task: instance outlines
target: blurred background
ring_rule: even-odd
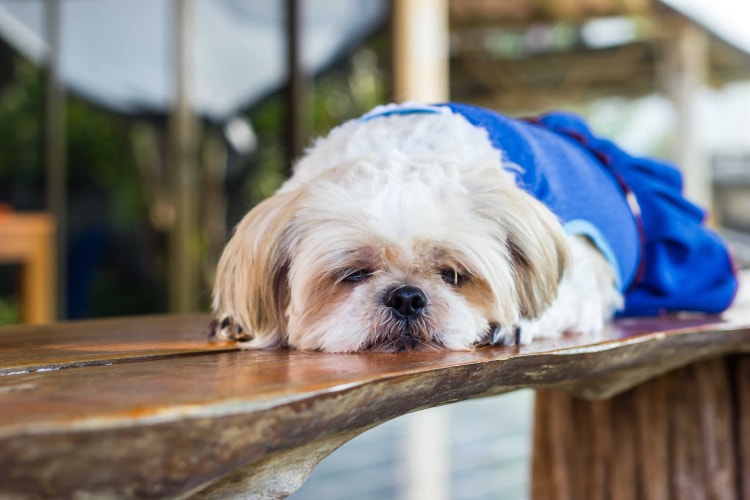
[[[463,101],[520,116],[557,107],[586,115],[597,133],[616,139],[630,152],[672,159],[684,169],[686,194],[708,209],[710,220],[728,239],[741,266],[750,262],[750,30],[750,4],[743,0],[293,0],[0,0],[0,324],[208,310],[215,263],[231,229],[245,212],[278,187],[307,143],[337,124],[390,100]],[[519,393],[435,409],[394,421],[357,438],[326,460],[294,498],[526,498],[533,394]]]

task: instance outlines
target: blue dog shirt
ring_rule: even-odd
[[[609,141],[595,137],[580,117],[565,113],[551,113],[533,120],[516,120],[486,109],[454,103],[433,106],[412,104],[377,108],[359,119],[363,121],[394,114],[433,113],[451,112],[461,115],[470,123],[487,131],[490,142],[500,152],[504,166],[510,163],[521,168],[515,172],[518,185],[532,194],[558,216],[568,234],[585,235],[597,246],[614,268],[620,289],[625,294],[625,306],[620,315],[652,315],[668,311],[721,312],[730,305],[738,285],[731,258],[721,239],[703,224],[705,213],[682,196],[682,180],[679,171],[669,164],[652,159],[631,156]]]

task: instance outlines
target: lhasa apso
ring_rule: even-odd
[[[579,119],[561,113],[530,121],[515,120],[483,109],[458,104],[430,105],[407,104],[380,106],[362,118],[342,124],[312,146],[295,167],[294,175],[271,197],[252,209],[237,227],[219,262],[213,296],[213,335],[256,349],[284,347],[335,352],[426,350],[465,350],[487,345],[516,343],[567,332],[597,332],[623,306],[638,312],[643,301],[626,305],[622,297],[643,282],[645,245],[650,243],[636,195],[626,181],[641,182],[632,164],[646,161],[628,156],[608,142],[594,138]],[[669,308],[652,301],[657,310]]]

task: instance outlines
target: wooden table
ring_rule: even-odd
[[[750,316],[747,309],[719,318],[629,320],[616,323],[600,338],[575,336],[518,347],[491,348],[468,352],[337,355],[306,352],[243,352],[228,344],[209,344],[205,337],[208,316],[148,317],[0,328],[0,498],[229,498],[281,498],[297,489],[315,465],[339,445],[370,427],[415,410],[527,387],[538,389],[532,484],[534,498],[750,498]]]
[[[21,307],[22,319],[28,323],[47,323],[55,320],[55,308],[56,272],[54,250],[55,225],[51,216],[41,213],[22,213],[8,212],[0,210],[0,263],[21,264]]]

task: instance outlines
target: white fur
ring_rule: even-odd
[[[501,168],[502,160],[499,151],[492,146],[485,131],[472,125],[461,115],[414,114],[386,116],[363,122],[349,121],[335,128],[326,136],[317,140],[295,166],[294,175],[281,187],[280,192],[289,191],[310,182],[324,171],[342,164],[366,159],[375,164],[387,165],[389,160],[400,154],[417,161],[451,163],[469,169],[480,167],[497,166],[510,182],[514,182],[514,175]],[[460,175],[471,175],[469,171]]]
[[[214,313],[231,326],[218,330],[219,336],[233,338],[240,328],[252,338],[245,347],[264,348],[286,344],[301,349],[347,352],[375,349],[421,348],[468,349],[485,342],[494,327],[520,325],[522,342],[567,331],[589,332],[599,330],[623,301],[614,286],[614,274],[596,249],[581,237],[565,237],[558,221],[543,205],[516,186],[515,166],[505,163],[485,132],[455,114],[418,114],[390,116],[344,124],[317,141],[296,166],[295,172],[276,195],[248,214],[222,256],[214,292]],[[427,297],[422,317],[399,324],[383,300],[389,290],[401,286],[417,286]],[[367,268],[367,278],[357,283],[335,278],[349,268]],[[443,275],[454,268],[469,277],[461,284],[447,283]],[[400,340],[398,325],[403,325],[406,344]]]
[[[600,253],[587,238],[579,236],[568,236],[568,243],[571,254],[571,264],[561,279],[556,299],[540,318],[520,321],[521,343],[527,343],[536,338],[557,336],[562,332],[573,332],[591,335],[602,332],[605,323],[610,320],[615,312],[623,307],[623,297],[614,286],[615,274],[612,268]]]

